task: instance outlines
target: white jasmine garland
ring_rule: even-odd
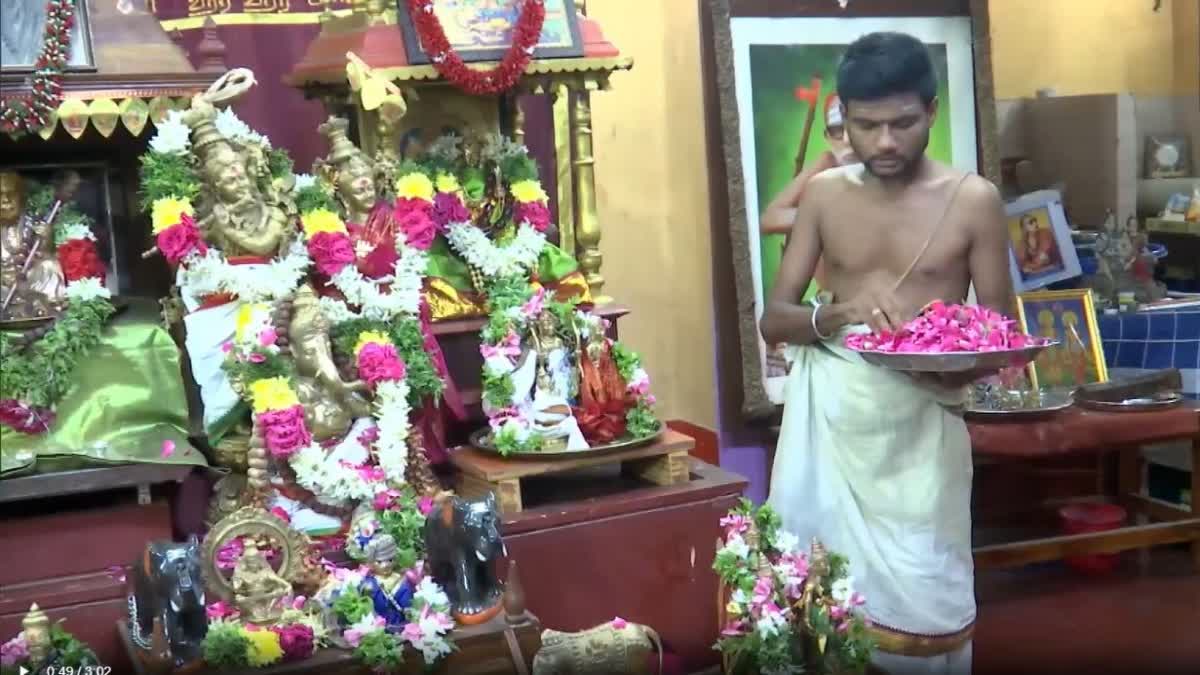
[[[61,224],[56,229],[56,245],[61,245],[69,241],[80,239],[84,239],[96,241],[96,238],[90,227],[86,223],[78,222],[73,223]]]
[[[469,222],[449,224],[446,237],[449,244],[462,258],[489,278],[526,275],[536,264],[546,242],[545,235],[539,232],[526,222],[520,224],[512,240],[500,247],[481,230]]]
[[[308,174],[295,174],[294,178],[293,191],[298,192],[312,187],[316,184],[316,180],[315,176]]]
[[[291,297],[304,278],[311,261],[302,242],[295,240],[291,245],[285,257],[263,265],[231,265],[220,251],[211,248],[203,255],[195,253],[188,257],[180,267],[177,282],[181,290],[195,298],[220,293],[229,293],[246,302],[283,299]]]
[[[313,493],[320,501],[334,505],[348,501],[359,501],[372,498],[377,492],[387,488],[384,484],[365,480],[356,467],[347,466],[319,445],[313,443],[294,453],[289,459],[289,464],[295,474],[297,484]],[[358,442],[347,438],[346,442]]]
[[[406,380],[381,381],[376,387],[374,405],[379,434],[375,444],[378,464],[383,470],[389,481],[398,485],[404,482],[407,463],[410,407],[408,403],[409,388]]]
[[[99,298],[111,298],[111,293],[108,288],[103,285],[98,277],[86,277],[68,283],[65,290],[65,294],[68,299],[73,302],[85,302]]]
[[[375,320],[389,321],[398,314],[416,315],[419,311],[424,277],[428,267],[428,257],[425,252],[409,246],[401,237],[397,237],[396,249],[399,256],[395,264],[392,275],[376,280],[368,279],[354,265],[348,264],[331,278],[332,285],[339,290],[349,303],[361,307],[361,314],[355,315]],[[383,284],[391,284],[386,293],[379,287]]]

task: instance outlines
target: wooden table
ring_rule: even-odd
[[[1117,501],[1133,516],[1163,522],[1131,526],[1104,532],[1043,538],[979,547],[974,550],[976,568],[1009,567],[1079,555],[1109,553],[1189,541],[1196,567],[1200,573],[1200,500],[1194,496],[1190,512],[1145,496],[1140,466],[1142,445],[1174,440],[1190,440],[1193,445],[1192,495],[1200,494],[1200,416],[1193,406],[1184,406],[1164,411],[1133,413],[1101,413],[1074,407],[1043,420],[1027,422],[969,423],[974,455],[994,461],[1027,461],[1083,453],[1119,453],[1119,464]]]
[[[711,566],[720,532],[719,519],[736,504],[747,484],[745,479],[693,458],[689,460],[688,481],[676,485],[655,485],[619,471],[618,467],[599,467],[541,478],[531,477],[522,485],[523,511],[503,516],[503,533],[510,557],[518,562],[527,607],[551,630],[575,631],[593,627],[617,617],[650,626],[659,632],[667,648],[683,660],[686,672],[694,672],[719,663],[719,654],[711,648],[718,638],[716,607],[717,577]]]

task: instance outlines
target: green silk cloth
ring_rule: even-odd
[[[444,237],[440,235],[434,239],[429,251],[428,275],[442,279],[461,292],[472,292],[476,290],[471,280],[470,270],[466,262],[452,250]],[[537,271],[537,279],[543,283],[552,284],[579,270],[577,261],[569,254],[554,244],[547,243],[540,253]]]
[[[147,463],[207,466],[205,458],[188,442],[188,404],[181,372],[181,353],[167,331],[161,325],[156,302],[132,299],[127,309],[114,316],[104,328],[100,342],[81,359],[72,375],[76,383],[56,405],[56,418],[47,434],[27,435],[5,427],[0,427],[0,476],[111,466],[128,463]],[[167,454],[168,440],[174,444],[174,450]]]

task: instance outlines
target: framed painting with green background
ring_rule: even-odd
[[[796,176],[830,149],[825,132],[826,106],[837,87],[837,67],[846,45],[864,34],[877,31],[899,31],[913,35],[926,43],[937,71],[939,111],[926,154],[953,166],[997,180],[999,171],[985,0],[954,0],[908,3],[891,0],[850,0],[845,9],[831,0],[772,3],[759,0],[710,0],[723,155],[728,191],[728,211],[742,361],[743,411],[754,417],[770,415],[782,402],[792,351],[785,345],[768,345],[762,340],[757,325],[776,278],[786,235],[760,231],[759,214]],[[814,283],[809,287],[806,298],[818,291]]]

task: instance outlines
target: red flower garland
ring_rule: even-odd
[[[447,80],[462,90],[474,95],[488,95],[506,92],[513,87],[529,63],[540,38],[545,16],[544,0],[524,0],[517,22],[513,30],[513,43],[497,67],[487,71],[481,71],[470,68],[452,48],[435,13],[433,0],[408,0],[408,11],[423,49],[431,58],[434,68]]]
[[[50,0],[46,6],[46,21],[44,29],[43,45],[37,61],[31,83],[31,95],[27,97],[0,100],[0,131],[11,134],[35,133],[44,128],[49,121],[50,115],[62,101],[62,80],[70,44],[70,33],[74,23],[74,9],[73,0]]]

